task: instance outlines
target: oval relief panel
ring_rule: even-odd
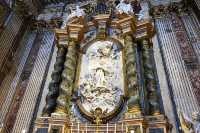
[[[123,53],[120,47],[122,47],[120,45],[114,42],[110,41],[96,41],[87,48],[86,53],[82,54],[78,84],[78,91],[81,97],[81,102],[84,109],[89,112],[93,112],[96,108],[100,108],[106,113],[108,113],[114,110],[117,105],[118,105],[120,100],[120,96],[124,94],[124,85],[123,62]]]

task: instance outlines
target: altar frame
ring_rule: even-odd
[[[124,53],[124,47],[125,43],[120,40],[118,40],[114,38],[110,37],[105,37],[107,38],[102,39],[95,37],[95,39],[89,41],[84,43],[80,43],[80,48],[78,53],[77,66],[76,70],[75,79],[73,90],[73,94],[74,93],[79,90],[78,89],[78,88],[80,81],[79,82],[81,70],[82,58],[83,54],[87,51],[88,48],[96,42],[99,41],[109,41],[114,43],[120,47],[122,54],[122,63],[123,79],[123,95],[120,96],[120,100],[118,105],[115,108],[115,109],[103,117],[106,123],[107,122],[117,116],[123,109],[125,105],[126,99],[128,95],[127,82],[126,84],[127,80],[125,63],[124,58],[125,60]],[[81,115],[85,118],[90,121],[94,119],[94,117],[90,112],[86,111],[82,105],[81,101],[82,100],[78,99],[75,104],[78,106],[78,109]]]

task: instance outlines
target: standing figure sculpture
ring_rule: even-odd
[[[97,68],[96,71],[96,82],[97,80],[96,84],[96,88],[101,87],[105,87],[105,74],[103,69],[101,68]]]
[[[179,117],[182,131],[185,133],[195,133],[194,129],[194,125],[192,121],[191,119],[190,121],[190,118],[186,116],[183,112],[179,111]]]
[[[131,5],[128,0],[121,0],[121,1],[117,6],[116,8],[119,13],[122,14],[123,13],[132,15],[133,13],[133,9]]]
[[[84,17],[85,15],[85,14],[84,10],[80,8],[81,7],[77,5],[76,8],[76,10],[74,10],[71,8],[70,8],[68,16],[66,18],[63,23],[62,28],[64,29],[69,21],[73,19],[71,18],[78,17]]]
[[[195,130],[195,133],[200,133],[200,113],[198,112],[193,112],[192,114],[192,118],[194,123]]]

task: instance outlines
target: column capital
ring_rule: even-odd
[[[54,31],[56,35],[57,47],[63,47],[67,48],[68,46],[69,41],[68,36],[67,30],[63,29],[55,29]]]

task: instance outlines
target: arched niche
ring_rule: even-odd
[[[124,99],[127,93],[126,84],[126,77],[124,63],[124,53],[123,44],[118,40],[111,38],[103,40],[95,39],[91,41],[86,44],[82,44],[80,48],[82,52],[80,52],[77,70],[75,86],[75,91],[78,96],[78,100],[76,102],[77,108],[78,106],[79,111],[86,119],[91,120],[95,119],[94,113],[96,108],[101,108],[103,113],[102,119],[106,122],[111,119],[118,115],[123,109],[125,100]]]

